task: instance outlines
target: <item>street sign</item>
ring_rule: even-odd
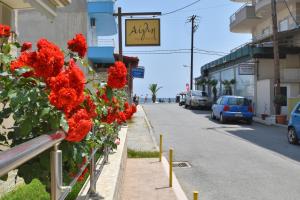
[[[242,63],[244,64],[240,64],[239,67],[239,75],[254,75],[254,64],[250,63],[249,64],[247,63]]]
[[[160,46],[160,19],[126,19],[125,22],[125,45],[128,46]]]
[[[132,71],[132,77],[135,78],[144,78],[145,68],[140,66],[141,67],[133,68]]]

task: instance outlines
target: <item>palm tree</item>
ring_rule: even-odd
[[[212,79],[214,80],[209,80],[209,85],[213,86],[212,87],[213,97],[214,102],[218,101],[217,100],[217,88],[216,87],[218,83],[218,80]]]
[[[232,84],[233,86],[236,82],[236,80],[234,79],[230,80],[226,80],[222,81],[222,83],[224,86],[225,91],[225,95],[232,95]]]
[[[197,81],[197,85],[201,86],[203,91],[205,91],[205,86],[210,82],[204,78],[202,78]]]
[[[154,104],[156,102],[156,98],[157,92],[163,87],[158,87],[158,84],[150,84],[149,87],[150,92],[151,90],[152,96],[152,100]]]

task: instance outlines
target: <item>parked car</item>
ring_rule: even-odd
[[[287,136],[288,138],[288,142],[292,144],[297,144],[299,142],[300,134],[300,101],[294,108],[291,113],[288,125],[288,132]]]
[[[206,92],[202,91],[194,90],[196,91],[191,91],[187,92],[185,100],[185,108],[189,108],[192,109],[197,107],[202,108],[211,108],[212,104],[212,99],[208,97],[208,94]]]
[[[221,96],[217,101],[212,107],[211,118],[214,119],[219,119],[221,123],[224,123],[229,120],[236,120],[236,121],[240,120],[244,120],[250,124],[252,123],[253,115],[253,108],[251,104],[251,101],[244,97],[240,96]]]
[[[185,105],[186,93],[187,92],[183,92],[179,94],[180,97],[179,102],[179,106]]]

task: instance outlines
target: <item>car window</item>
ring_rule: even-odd
[[[222,105],[224,105],[226,102],[226,98],[223,97],[220,103]]]
[[[222,99],[222,97],[221,97],[217,100],[216,104],[220,104],[220,103]]]
[[[300,103],[295,110],[294,112],[298,114],[300,114]]]
[[[229,98],[228,99],[228,105],[235,105],[244,106],[248,106],[250,105],[250,101],[248,99],[244,98],[239,98],[231,97]]]
[[[198,91],[193,91],[192,94],[192,96],[199,96],[199,97],[204,95],[202,93],[204,92]]]

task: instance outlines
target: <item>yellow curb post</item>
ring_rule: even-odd
[[[163,137],[161,133],[160,136],[160,147],[159,152],[160,150],[159,155],[159,162],[163,161],[162,160],[162,150],[163,152],[162,147]]]
[[[172,167],[173,159],[173,150],[172,147],[169,151],[169,168],[170,166],[169,173],[169,187],[172,187],[173,178],[172,174],[173,176],[172,172],[173,166]]]
[[[198,191],[194,191],[193,196],[193,200],[198,200]]]

